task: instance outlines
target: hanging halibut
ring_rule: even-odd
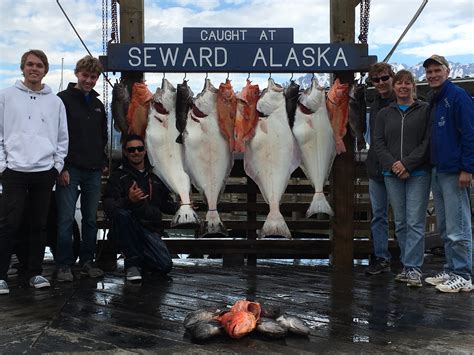
[[[233,164],[233,156],[228,141],[220,132],[216,107],[217,89],[211,84],[210,79],[206,79],[204,88],[194,101],[194,105],[189,112],[184,137],[184,167],[194,185],[205,197],[208,207],[202,234],[218,234],[227,235],[227,231],[220,219],[217,209],[217,204],[220,193],[224,188]]]
[[[329,174],[336,152],[336,145],[325,102],[325,94],[322,88],[318,86],[318,80],[314,78],[311,86],[300,95],[299,104],[296,111],[293,132],[301,152],[302,160],[302,167],[305,173],[315,188],[315,193],[310,206],[306,213],[306,217],[309,217],[316,213],[325,213],[329,215],[333,215],[333,211],[326,199],[323,190],[324,184]]]
[[[291,173],[299,166],[301,158],[296,141],[289,126],[282,86],[278,85],[270,78],[268,82],[268,87],[263,92],[257,103],[257,109],[261,116],[257,124],[254,137],[247,143],[244,158],[244,168],[248,176],[256,182],[265,200],[269,205],[270,211],[260,232],[259,238],[275,235],[291,238],[291,233],[280,211],[280,202],[289,180]]]
[[[161,88],[157,89],[150,106],[146,131],[146,140],[147,152],[150,162],[154,168],[154,173],[166,184],[168,188],[179,196],[182,204],[172,220],[171,226],[194,224],[199,224],[199,219],[196,213],[191,206],[190,195],[191,186],[189,177],[183,169],[183,146],[175,142],[178,132],[176,125],[176,89],[171,85],[167,79],[163,79]]]

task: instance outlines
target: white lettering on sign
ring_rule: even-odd
[[[135,47],[131,47],[129,50],[129,57],[133,59],[129,59],[129,65],[133,67],[136,67],[141,65],[141,59],[139,55],[141,55],[141,52],[139,48]]]
[[[304,58],[302,62],[305,67],[310,67],[314,66],[315,62],[314,56],[315,54],[315,50],[311,47],[305,47],[302,52]],[[310,56],[308,52],[312,52]],[[309,61],[306,60],[309,59]]]
[[[265,57],[261,48],[258,48],[257,52],[254,59],[252,66],[255,67],[258,61],[261,60],[263,64],[265,67],[267,66]]]
[[[156,63],[150,63],[149,61],[152,57],[153,56],[149,55],[149,52],[154,51],[156,51],[156,47],[144,47],[144,66],[147,67],[156,67]]]
[[[191,48],[188,48],[185,55],[182,66],[186,66],[187,61],[190,60],[193,62],[195,68],[196,66],[197,68],[197,64],[192,51]]]
[[[200,51],[199,60],[201,68],[203,65],[203,60],[206,60],[208,65],[208,66],[212,67],[212,64],[210,60],[209,59],[212,55],[212,50],[208,47],[199,47]],[[207,54],[203,53],[206,52],[207,52]]]
[[[273,50],[272,46],[271,48],[270,46],[270,66],[273,67],[280,67],[284,66],[280,63],[274,63]]]
[[[285,67],[289,65],[290,61],[294,61],[296,66],[299,67],[300,65],[295,51],[293,47],[292,47],[288,55],[285,65]]]
[[[200,30],[200,37],[201,41],[215,41],[213,42],[222,41],[245,41],[245,35],[247,31],[246,29],[229,29],[225,30],[219,29],[214,30]]]
[[[322,48],[318,47],[318,66],[321,66],[321,59],[325,59],[323,60],[325,61],[327,66],[330,66],[330,64],[325,55],[330,49],[329,47],[323,52],[321,54],[321,49]]]
[[[336,66],[338,61],[341,60],[343,61],[345,66],[347,67],[348,65],[345,54],[342,48],[339,48],[333,65]]]
[[[159,47],[160,54],[163,65],[166,66],[168,65],[168,60],[170,61],[170,65],[175,66],[176,64],[177,57],[179,50],[178,46],[175,50],[174,55],[173,57],[173,54],[170,48],[168,48],[166,49],[166,53],[164,56],[162,47]]]
[[[215,50],[215,66],[217,67],[221,67],[227,65],[227,52],[225,48],[221,47],[216,47]],[[221,62],[218,61],[219,56],[218,52],[222,52],[223,54],[222,58],[223,58]]]

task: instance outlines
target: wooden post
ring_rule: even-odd
[[[120,43],[144,43],[144,0],[119,0],[120,24]],[[134,82],[143,81],[143,72],[138,72],[126,71],[122,73],[122,78],[127,84],[130,93],[131,92],[131,88]]]
[[[331,240],[331,253],[330,258],[331,264],[341,269],[351,269],[353,265],[353,252],[354,248],[353,241],[354,191],[355,170],[354,155],[354,139],[349,132],[345,136],[344,141],[347,151],[336,157],[332,170],[332,181],[331,185],[332,201],[335,215],[332,220],[332,226],[333,232]],[[349,0],[330,0],[330,39],[331,43],[354,43],[355,37],[355,7],[359,1]],[[335,73],[338,78],[343,82],[348,82],[353,83],[353,73]]]

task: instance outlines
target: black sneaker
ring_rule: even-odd
[[[391,270],[390,265],[390,261],[386,260],[382,258],[376,258],[366,270],[365,273],[370,275],[374,275],[379,274],[385,272],[390,272]]]
[[[141,270],[140,268],[135,266],[132,266],[128,268],[126,272],[126,280],[129,281],[139,281],[142,279]]]

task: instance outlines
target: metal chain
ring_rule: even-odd
[[[111,23],[112,27],[111,32],[111,40],[116,43],[120,43],[119,38],[118,24],[117,7],[117,0],[112,0],[111,7]]]
[[[108,0],[102,0],[102,45],[103,55],[107,55],[107,50],[108,28]],[[105,108],[105,112],[108,118],[108,90],[107,79],[105,75],[103,75],[103,103]]]
[[[360,3],[360,34],[358,38],[360,42],[360,43],[367,44],[368,38],[369,23],[370,7],[370,0],[361,0]]]

